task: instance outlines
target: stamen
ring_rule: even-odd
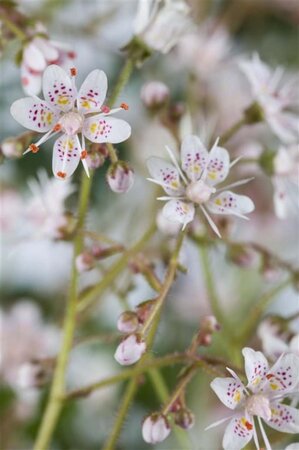
[[[101,107],[101,111],[104,113],[109,113],[110,111],[110,107],[106,105],[104,105]]]
[[[77,70],[74,66],[73,68],[70,68],[70,73],[72,77],[75,77],[77,74]]]
[[[65,172],[59,171],[57,172],[57,176],[63,179],[65,178],[67,174]]]
[[[33,153],[37,153],[39,151],[39,147],[35,144],[30,144],[29,146],[29,150]]]
[[[244,424],[247,430],[252,430],[253,429],[253,425],[248,421],[246,419],[246,422]]]
[[[82,161],[84,159],[87,157],[87,151],[86,150],[82,150],[80,157]]]
[[[121,103],[120,107],[125,110],[128,110],[129,108],[128,104],[126,103]]]

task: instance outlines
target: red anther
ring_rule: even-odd
[[[73,75],[73,77],[77,75],[77,70],[74,66],[73,68],[70,68],[70,73],[72,77]]]
[[[246,426],[247,430],[252,430],[253,429],[253,425],[248,421],[245,422],[245,428]]]
[[[270,373],[271,374],[267,374],[266,377],[268,380],[274,377],[274,375]]]
[[[76,54],[74,51],[69,51],[67,54],[68,57],[72,59],[75,59],[77,55]]]
[[[38,146],[34,144],[30,144],[29,146],[29,150],[30,149],[32,153],[37,153],[39,151],[39,147]]]
[[[66,177],[66,173],[61,171],[58,171],[57,174],[57,176],[63,179]]]
[[[88,151],[84,150],[82,151],[80,156],[81,160],[86,158],[87,156],[87,152]]]
[[[61,131],[62,127],[59,123],[57,124],[53,127],[53,131],[57,132],[60,131]]]
[[[120,107],[125,110],[128,110],[129,108],[128,104],[126,103],[121,103]]]
[[[110,107],[106,106],[108,105],[104,105],[101,107],[101,111],[104,113],[109,113],[110,111]]]

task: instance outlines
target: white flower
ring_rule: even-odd
[[[279,68],[274,71],[268,66],[260,60],[259,55],[254,54],[250,61],[241,61],[240,66],[250,82],[253,94],[263,109],[266,121],[272,130],[282,142],[289,143],[298,142],[299,134],[299,116],[290,110],[296,105],[296,87],[293,79],[281,87],[281,80],[283,73],[283,69]]]
[[[42,85],[42,75],[47,66],[51,64],[56,64],[65,68],[72,63],[75,57],[75,53],[67,46],[61,43],[52,41],[44,36],[35,36],[23,49],[21,65],[21,81],[24,91],[28,95],[37,95],[40,93]]]
[[[168,196],[157,198],[168,201],[163,209],[164,216],[169,220],[183,224],[183,228],[194,219],[195,206],[198,205],[216,234],[220,237],[219,231],[208,213],[207,209],[214,214],[231,214],[239,217],[246,218],[245,214],[254,211],[254,205],[250,198],[238,195],[226,189],[246,183],[249,179],[239,181],[228,186],[217,189],[214,187],[226,179],[231,166],[228,152],[224,148],[217,146],[217,141],[209,153],[197,136],[190,135],[183,139],[181,150],[181,170],[170,149],[166,147],[172,160],[173,164],[159,157],[150,157],[147,163],[149,171],[152,176],[149,180],[163,187]]]
[[[144,441],[150,444],[155,444],[162,441],[166,439],[170,433],[171,429],[165,416],[161,414],[153,414],[147,417],[143,423],[142,430],[142,434]]]
[[[146,350],[146,346],[145,342],[136,335],[132,334],[125,338],[119,345],[116,350],[114,357],[119,364],[124,365],[129,365],[133,364],[138,361]]]
[[[49,178],[45,170],[38,170],[38,179],[32,179],[28,182],[33,195],[26,203],[25,215],[28,222],[29,227],[32,227],[40,236],[52,239],[56,239],[61,237],[61,228],[66,225],[65,206],[65,202],[68,196],[74,192],[74,187],[68,179],[64,184],[54,178]]]
[[[111,142],[118,143],[128,139],[131,133],[131,127],[124,120],[108,117],[110,115],[127,107],[111,110],[103,105],[107,90],[107,78],[104,72],[96,69],[89,74],[83,83],[78,93],[75,86],[73,77],[69,77],[63,69],[56,65],[50,65],[45,71],[43,77],[43,90],[45,101],[35,97],[28,97],[15,101],[11,107],[11,113],[15,120],[28,129],[46,133],[39,141],[31,145],[25,153],[30,151],[35,152],[39,150],[39,146],[53,136],[59,133],[64,133],[54,142],[52,165],[54,176],[64,180],[72,175],[81,160],[88,175],[88,167],[86,161],[85,137],[95,143]],[[82,136],[81,143],[78,136],[79,132]],[[70,70],[75,76],[75,69]]]
[[[272,177],[272,181],[274,189],[274,204],[275,212],[278,218],[284,219],[295,213],[298,213],[299,201],[299,181],[298,177],[299,169],[299,149],[298,145],[293,145],[286,147],[280,147],[280,148],[274,158],[274,174]]]
[[[299,410],[282,403],[283,398],[294,394],[298,383],[299,363],[299,357],[292,353],[282,355],[270,369],[264,354],[249,348],[244,348],[242,352],[245,360],[245,370],[248,382],[246,388],[232,369],[227,369],[231,374],[232,378],[217,378],[212,381],[211,387],[225,406],[235,411],[233,415],[212,425],[208,429],[218,425],[226,420],[231,419],[225,431],[222,443],[224,450],[240,450],[253,438],[257,449],[262,448],[259,444],[254,420],[255,416],[259,424],[262,436],[267,450],[272,449],[263,426],[262,420],[270,427],[281,432],[294,433],[299,433]]]
[[[135,34],[139,36],[148,46],[163,53],[168,53],[177,43],[181,37],[190,31],[190,27],[191,21],[189,15],[190,9],[184,0],[139,0],[137,12],[134,25]]]
[[[288,340],[288,336],[282,333],[279,333],[279,326],[273,322],[269,319],[265,319],[259,326],[257,332],[258,337],[261,339],[263,351],[269,358],[273,360],[279,357],[282,353],[287,352],[291,352],[296,353],[299,357],[299,334],[293,336],[289,342]]]

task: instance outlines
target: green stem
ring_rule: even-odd
[[[118,158],[117,153],[113,145],[109,143],[107,143],[106,146],[109,154],[109,158],[110,158],[112,164],[114,164],[118,162]]]
[[[213,313],[217,319],[220,324],[222,324],[224,319],[222,310],[221,309],[220,304],[213,277],[212,270],[211,272],[209,257],[207,245],[203,244],[200,247],[200,253],[203,270],[205,279],[206,287],[210,302]]]
[[[274,299],[276,295],[286,288],[292,281],[292,278],[288,278],[264,294],[260,299],[256,305],[251,311],[246,321],[242,327],[242,333],[235,340],[242,345],[247,342],[250,337],[258,325],[260,319],[262,315],[266,309]]]
[[[247,121],[244,117],[241,119],[233,125],[221,136],[220,141],[220,145],[223,145],[229,141],[243,126],[247,124]]]
[[[108,106],[111,107],[113,106],[120,93],[123,89],[131,75],[132,72],[134,68],[134,64],[133,60],[129,58],[126,62],[122,70],[119,75],[117,83],[110,97],[108,102]]]
[[[19,40],[24,41],[27,39],[27,35],[13,22],[6,16],[6,15],[2,14],[0,16],[0,21],[2,21],[7,28],[16,36]]]
[[[124,252],[124,253],[116,263],[112,265],[110,269],[106,273],[103,279],[99,283],[84,291],[79,297],[80,301],[76,310],[80,313],[90,306],[95,298],[99,298],[102,293],[107,289],[118,275],[120,273],[124,270],[128,262],[134,255],[140,251],[156,231],[156,226],[154,222],[136,244],[130,249]]]
[[[146,338],[147,353],[140,360],[136,367],[142,366],[149,356],[154,339],[160,316],[161,308],[174,280],[178,263],[178,258],[185,234],[183,230],[178,237],[175,249],[171,258],[163,285],[154,307],[148,320],[150,324],[152,324],[151,328]],[[138,381],[138,377],[134,377],[129,383],[124,394],[113,428],[104,446],[104,450],[112,450],[114,449],[119,437],[123,423],[137,388]]]
[[[77,233],[74,242],[74,250],[71,273],[71,277],[66,312],[63,328],[63,335],[61,349],[58,356],[47,407],[44,413],[34,448],[36,450],[47,450],[62,407],[62,397],[64,393],[65,385],[65,373],[68,361],[69,353],[72,347],[73,339],[75,328],[77,299],[78,275],[75,263],[75,259],[82,249],[83,241],[82,232],[87,211],[89,196],[93,177],[89,178],[82,172],[82,179],[79,202],[78,211]]]

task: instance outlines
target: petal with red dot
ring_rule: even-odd
[[[165,218],[172,222],[179,222],[185,226],[192,221],[194,217],[195,211],[194,204],[185,202],[178,200],[170,200],[164,206],[162,211]]]
[[[200,177],[202,173],[205,168],[208,161],[208,153],[205,147],[197,136],[191,135],[184,138],[182,142],[181,152],[181,156],[182,168],[186,173],[191,181],[197,181]]]
[[[254,210],[254,205],[252,201],[249,197],[236,194],[230,191],[224,191],[219,194],[214,196],[207,204],[209,211],[215,214],[228,214],[233,215],[242,216],[251,212]]]
[[[55,142],[53,150],[52,167],[53,172],[56,178],[63,179],[67,179],[73,174],[77,167],[80,161],[81,152],[81,148],[79,148],[78,141],[76,136],[70,136],[64,135],[59,138]]]
[[[81,87],[78,93],[77,103],[79,111],[84,113],[99,112],[104,101],[107,93],[107,79],[106,75],[103,71],[96,69],[91,72],[86,78]]]
[[[254,425],[253,421],[250,417],[246,415],[238,414],[231,420],[226,428],[224,435],[222,444],[224,450],[240,450],[245,447],[248,442],[252,439],[254,431]]]
[[[59,117],[59,113],[49,106],[47,102],[31,97],[27,97],[15,101],[12,105],[10,111],[14,119],[27,129],[39,132],[45,132],[50,130],[57,122]]]
[[[215,185],[225,180],[229,172],[230,162],[229,154],[227,150],[221,147],[215,146],[209,154],[209,158],[205,178],[209,185]]]
[[[69,111],[73,107],[74,101],[76,97],[76,90],[73,84],[71,79],[64,70],[60,67],[56,65],[49,65],[45,71],[43,77],[43,92],[45,100],[53,107],[65,112]]]
[[[261,383],[264,382],[269,366],[268,367],[268,362],[263,353],[246,347],[243,349],[242,353],[244,357],[245,363],[245,370],[248,382],[248,386],[251,390],[251,391],[255,392],[259,391],[261,387]]]
[[[294,353],[288,353],[282,355],[268,372],[266,375],[266,382],[263,388],[266,392],[281,393],[285,393],[293,391],[298,385],[299,363],[299,357]]]
[[[224,378],[219,377],[213,380],[210,385],[213,390],[221,401],[225,406],[231,409],[235,409],[245,397],[245,388],[241,381],[235,379],[230,377]]]
[[[151,176],[159,183],[160,183],[164,190],[168,195],[174,196],[178,196],[184,192],[184,189],[181,183],[180,178],[178,171],[174,166],[174,165],[167,161],[162,158],[156,157],[150,157],[147,161],[147,166]]]
[[[274,429],[282,432],[291,433],[299,433],[299,410],[290,406],[282,404],[278,402],[272,402],[270,406],[272,415],[270,420],[265,420],[268,426]]]
[[[120,119],[110,117],[106,117],[102,115],[98,115],[85,119],[83,129],[82,131],[85,137],[91,141],[97,143],[102,143],[106,142],[113,143],[118,143],[122,142],[126,140],[130,137],[131,133],[131,128],[129,124],[125,121]]]

